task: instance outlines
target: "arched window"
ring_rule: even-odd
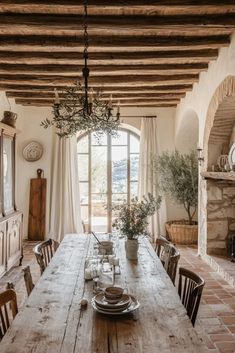
[[[134,133],[126,129],[120,129],[117,137],[103,135],[99,141],[95,138],[94,134],[86,134],[79,137],[77,145],[78,163],[82,216],[83,221],[88,225],[88,231],[105,232],[112,232],[112,214],[110,206],[123,200],[128,200],[137,195],[138,183],[139,147],[139,137]]]

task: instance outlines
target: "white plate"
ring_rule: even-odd
[[[116,316],[125,315],[130,313],[134,311],[139,308],[140,304],[137,299],[132,296],[130,296],[132,301],[131,302],[130,304],[125,310],[116,312],[117,311],[110,311],[112,310],[107,311],[103,310],[97,306],[93,298],[91,302],[93,308],[96,312],[107,315]]]

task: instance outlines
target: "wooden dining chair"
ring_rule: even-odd
[[[12,320],[14,319],[18,312],[17,302],[16,293],[12,288],[0,293],[0,340],[2,339],[10,325]]]
[[[28,297],[31,293],[35,285],[34,284],[32,280],[32,278],[31,271],[29,266],[27,266],[21,271],[23,271],[24,279],[27,293]]]
[[[156,240],[155,243],[155,252],[156,252],[158,257],[161,258],[161,255],[164,248],[164,245],[169,243],[169,241],[164,237],[160,235]]]
[[[180,254],[176,247],[172,244],[169,242],[164,244],[161,256],[161,260],[164,268],[172,281],[173,284],[175,284],[175,280],[177,271],[178,262],[180,258]]]
[[[187,314],[191,320],[193,326],[194,326],[196,320],[199,307],[202,293],[205,282],[202,278],[193,272],[184,268],[180,267],[179,270],[179,278],[178,293],[180,297],[183,304],[187,311]]]
[[[47,240],[42,242],[36,245],[33,249],[34,254],[35,254],[37,262],[39,265],[41,273],[42,274],[48,265],[52,258],[59,245],[59,243],[51,239],[49,239]]]

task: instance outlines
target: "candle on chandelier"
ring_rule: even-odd
[[[108,104],[108,108],[112,109],[112,94],[110,94],[109,103]]]
[[[56,88],[54,88],[55,100],[55,104],[60,104],[59,94]]]
[[[89,96],[89,103],[93,104],[94,99],[93,94],[93,88],[91,88]]]

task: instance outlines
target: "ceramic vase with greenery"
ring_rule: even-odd
[[[125,244],[126,254],[128,259],[133,260],[137,260],[138,244],[138,237],[142,235],[148,235],[148,217],[153,215],[159,209],[161,202],[161,197],[155,198],[150,192],[147,196],[143,196],[143,198],[141,201],[136,197],[132,199],[130,203],[125,202],[121,204],[114,206],[113,209],[115,213],[116,218],[113,224],[114,228],[127,237]]]
[[[183,231],[194,232],[195,242],[197,239],[197,227],[194,218],[196,214],[198,202],[198,162],[196,153],[193,151],[187,154],[181,154],[178,150],[171,153],[165,152],[160,156],[155,158],[153,162],[153,168],[161,190],[165,192],[173,201],[179,205],[183,206],[188,216],[188,220],[184,222],[180,221],[172,221],[168,224],[183,224],[185,225],[184,229],[180,228],[177,232],[183,234]],[[170,240],[178,242],[174,239]],[[189,243],[194,241],[189,240]],[[179,242],[183,243],[183,241],[178,241]]]

